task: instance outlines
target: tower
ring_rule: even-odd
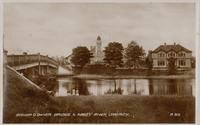
[[[101,48],[102,43],[101,38],[102,37],[98,36],[96,42],[96,61],[98,62],[102,61],[101,58],[102,55]]]

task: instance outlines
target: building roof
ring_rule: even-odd
[[[180,44],[166,45],[166,42],[164,45],[160,45],[160,46],[151,52],[156,53],[162,51],[166,52],[173,51],[177,52],[182,51],[188,52],[188,53],[192,52],[192,51],[180,45]]]

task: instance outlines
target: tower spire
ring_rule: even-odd
[[[97,40],[101,40],[101,38],[98,34]]]

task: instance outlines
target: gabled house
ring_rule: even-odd
[[[150,53],[153,63],[153,70],[167,70],[168,68],[169,59],[172,58],[174,58],[175,62],[174,63],[178,70],[190,70],[192,67],[191,62],[192,64],[192,51],[186,48],[179,44],[174,43],[173,45],[167,45],[166,43],[163,45],[161,45],[154,50],[150,52],[151,54]]]

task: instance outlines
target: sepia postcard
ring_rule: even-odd
[[[3,2],[3,67],[2,72],[3,78],[2,82],[3,92],[3,123],[79,123],[130,123],[135,124],[139,123],[148,124],[153,123],[196,124],[197,104],[197,63],[198,57],[197,53],[198,45],[196,38],[196,2],[190,2],[124,2],[117,3],[113,2],[64,2],[60,3],[44,2]]]

